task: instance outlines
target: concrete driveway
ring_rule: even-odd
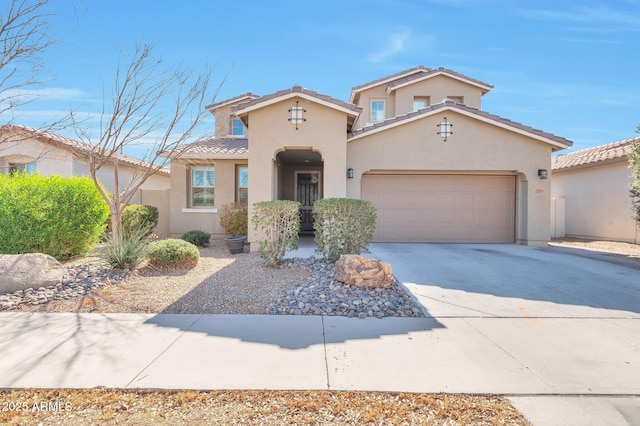
[[[425,313],[441,323],[440,339],[453,339],[449,332],[460,328],[460,321],[472,332],[464,339],[477,338],[485,340],[521,366],[520,378],[512,377],[512,382],[521,384],[516,392],[510,392],[506,382],[503,391],[534,425],[640,425],[640,269],[567,253],[553,248],[537,248],[517,245],[431,244],[370,244],[370,251],[375,257],[392,264],[396,276],[411,292],[423,307]],[[541,390],[531,381],[526,381],[527,374],[533,374],[548,386]],[[499,370],[504,367],[494,365],[488,368]]]

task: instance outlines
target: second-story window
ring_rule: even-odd
[[[233,119],[232,120],[232,135],[237,136],[244,136],[245,134],[244,126],[241,120],[236,118],[235,118]]]
[[[430,104],[430,98],[427,96],[415,96],[413,102],[413,110],[416,111],[422,108],[427,108]]]
[[[371,103],[371,121],[374,122],[383,121],[385,118],[385,102],[382,100],[372,100]]]

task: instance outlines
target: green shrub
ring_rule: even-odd
[[[190,243],[200,247],[208,246],[210,240],[211,234],[198,230],[191,230],[182,235],[180,238]]]
[[[339,198],[330,198],[316,201],[313,208],[315,239],[318,251],[328,260],[333,261],[337,260],[341,254],[360,254],[361,250],[365,248],[372,238],[375,230],[376,214],[375,206],[371,202],[357,199]]]
[[[630,151],[628,155],[629,167],[631,170],[632,182],[629,188],[631,198],[634,211],[634,218],[640,226],[640,142],[636,141],[630,144]],[[640,125],[637,132],[640,133]]]
[[[105,228],[105,224],[109,214],[109,209],[90,178],[78,177],[43,176],[24,173],[19,173],[12,176],[0,175],[0,253],[13,254],[39,252],[48,254],[59,260],[89,252],[99,240]]]
[[[152,234],[153,230],[158,226],[159,214],[157,207],[149,205],[140,205],[134,204],[128,206],[123,210],[121,219],[123,232],[127,235],[132,233],[142,231],[147,236]]]
[[[200,254],[196,246],[188,242],[181,239],[166,239],[153,242],[149,244],[148,254],[149,264],[160,269],[183,269],[195,267],[199,260]]]
[[[131,232],[122,236],[120,240],[113,238],[113,234],[107,234],[105,251],[100,253],[100,257],[108,263],[111,267],[121,269],[135,269],[142,265],[146,258],[149,245],[149,241],[145,230],[139,231],[132,230]]]
[[[223,206],[220,211],[220,224],[226,237],[248,236],[248,209],[247,205],[239,203],[232,203]]]
[[[299,208],[301,203],[293,201],[280,200],[278,201],[272,201],[260,202],[253,205],[254,209],[254,214],[252,218],[254,229],[258,230],[263,234],[263,239],[258,240],[258,247],[262,260],[267,266],[274,267],[280,265],[286,251],[296,249],[298,240],[298,234],[300,227]]]

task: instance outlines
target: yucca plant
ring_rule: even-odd
[[[121,269],[136,269],[145,262],[149,245],[149,240],[146,229],[139,229],[123,235],[119,238],[114,238],[112,234],[107,235],[106,240],[106,250],[102,252],[100,257],[109,264],[112,268]]]

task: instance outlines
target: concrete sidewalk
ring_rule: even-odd
[[[470,318],[415,318],[355,319],[311,316],[87,314],[0,313],[0,388],[89,388],[99,386],[110,388],[175,389],[312,389],[434,392],[509,395],[535,424],[593,424],[578,418],[572,423],[557,423],[571,396],[582,404],[593,396],[607,395],[614,398],[618,405],[607,404],[607,424],[634,424],[628,419],[640,419],[640,367],[639,352],[640,319]],[[548,415],[552,402],[536,407],[541,402],[540,395],[565,397],[551,423],[535,422],[535,415]],[[575,410],[564,415],[574,417]]]

